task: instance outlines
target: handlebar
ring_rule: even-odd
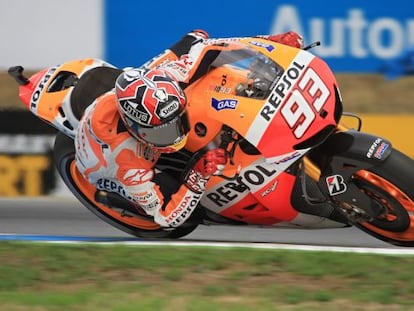
[[[13,66],[15,67],[10,67],[8,70],[8,74],[14,78],[19,85],[26,85],[30,83],[29,79],[24,76],[23,74],[24,68],[21,66]]]
[[[304,47],[303,50],[308,50],[317,46],[320,46],[321,44],[321,42],[320,41],[316,41],[312,43],[307,46]]]

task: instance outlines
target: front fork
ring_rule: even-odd
[[[326,201],[346,215],[351,223],[365,221],[369,221],[376,217],[379,213],[377,205],[373,204],[371,199],[361,191],[355,182],[354,178],[357,173],[370,168],[385,160],[391,153],[391,143],[380,137],[353,130],[348,130],[341,128],[338,132],[330,137],[327,141],[310,153],[310,156],[304,158],[305,174],[315,180]]]

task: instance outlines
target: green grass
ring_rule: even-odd
[[[195,311],[228,310],[232,311],[269,310],[321,311],[326,310],[414,310],[414,258],[410,256],[386,256],[362,254],[239,249],[207,248],[84,245],[34,244],[10,242],[0,242],[0,311],[46,311],[50,310],[81,311],[113,310],[117,311],[142,310]],[[337,78],[344,102],[344,110],[353,112],[390,113],[414,113],[414,77],[406,77],[393,81],[386,81],[381,75],[356,75],[338,74]],[[17,86],[6,73],[0,71],[0,108],[25,109],[19,100]]]
[[[3,241],[0,245],[0,310],[93,310],[239,310],[331,310],[336,307],[345,310],[364,310],[368,305],[371,310],[409,310],[414,303],[414,256],[402,256],[275,250],[265,250],[241,248],[177,247],[168,246],[87,245],[33,244]]]

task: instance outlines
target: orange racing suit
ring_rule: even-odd
[[[133,138],[124,127],[117,109],[117,103],[114,91],[110,91],[95,100],[93,104],[87,108],[79,124],[75,140],[76,156],[76,163],[79,170],[97,189],[117,193],[145,211],[149,215],[154,216],[154,221],[162,226],[177,227],[184,223],[195,209],[202,196],[208,178],[193,178],[194,187],[190,187],[186,184],[181,184],[166,173],[157,171],[154,167],[161,154],[158,150],[142,143]],[[195,31],[186,35],[176,44],[157,57],[145,63],[142,67],[163,69],[179,82],[183,89],[202,74],[199,68],[206,65],[203,61],[207,53],[212,48],[208,43],[208,35],[202,31]],[[300,36],[291,38],[288,34],[288,40],[282,38],[279,42],[291,45],[302,44],[298,41]],[[220,49],[220,45],[215,44],[213,49]]]

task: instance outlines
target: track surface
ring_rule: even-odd
[[[79,237],[129,239],[133,237],[107,224],[94,215],[74,199],[66,197],[45,197],[45,198],[15,199],[0,199],[0,235],[17,235],[55,236],[72,238]],[[243,242],[298,244],[325,246],[363,247],[374,248],[396,248],[396,247],[371,237],[355,228],[331,229],[307,229],[267,228],[219,226],[201,226],[191,234],[181,239],[181,241]]]

